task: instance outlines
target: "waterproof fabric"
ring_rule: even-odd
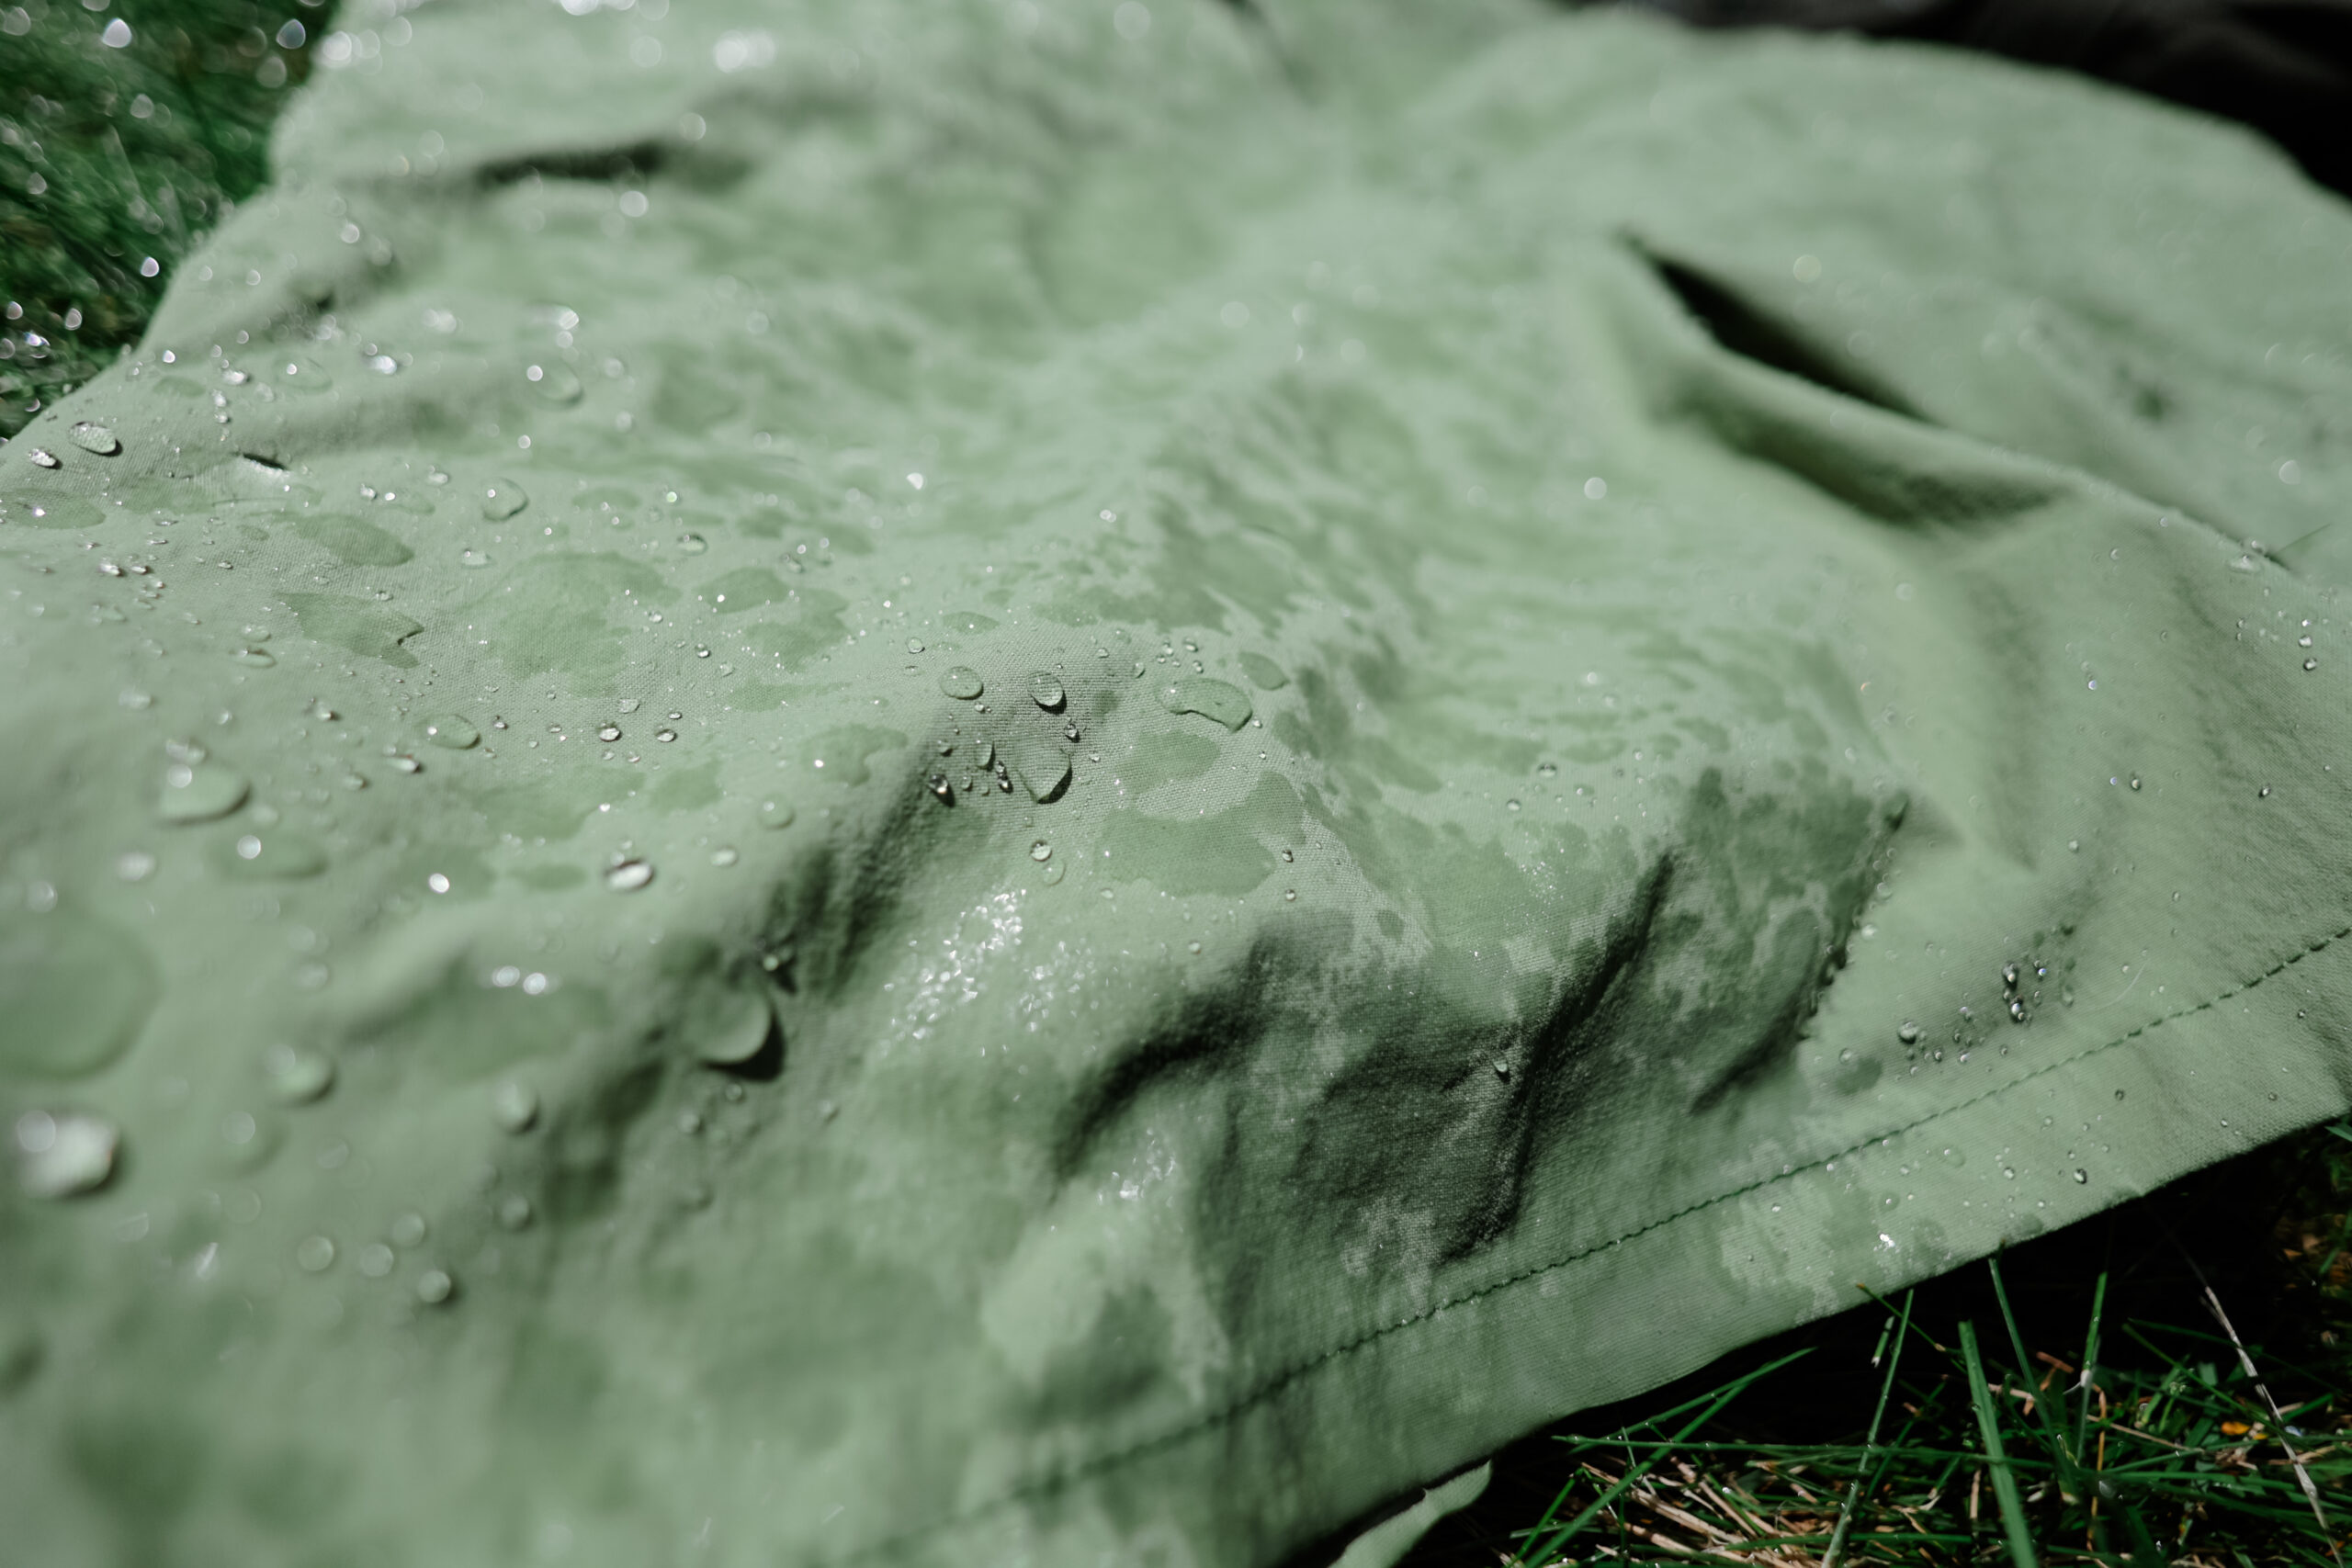
[[[1655,22],[1498,4],[639,6],[456,4],[356,17],[280,130],[278,182],[188,264],[141,349],[1,454],[0,1092],[19,1174],[0,1204],[0,1509],[12,1561],[50,1563],[1263,1563],[1455,1472],[1543,1420],[1654,1385],[1731,1347],[2071,1220],[2346,1106],[2346,483],[2347,213],[2244,133],[1998,64],[1842,41],[1700,38]]]

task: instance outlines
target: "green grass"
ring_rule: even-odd
[[[2208,1568],[2338,1564],[2352,1532],[2352,1124],[2341,1123],[2211,1170],[1984,1265],[1765,1343],[1645,1400],[1582,1417],[1505,1452],[1485,1499],[1436,1529],[1407,1561],[1411,1568],[1617,1562],[1755,1564],[1812,1568],[2165,1564]]]
[[[83,0],[0,0],[0,437],[14,434],[42,404],[72,391],[137,340],[178,259],[266,177],[267,130],[289,91],[308,74],[311,45],[327,25],[328,6],[298,0],[101,0],[96,12]],[[107,40],[112,24],[130,28],[119,48]]]

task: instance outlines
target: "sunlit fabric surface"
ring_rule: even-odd
[[[141,349],[0,452],[0,1099],[17,1172],[0,1198],[0,1556],[41,1564],[1267,1564],[1551,1418],[1657,1383],[1733,1346],[2080,1216],[2346,1105],[2346,506],[2348,215],[2249,137],[2060,78],[1851,41],[1700,38],[1659,23],[1502,4],[648,4],[616,12],[456,1],[352,17],[278,134],[279,181],[187,265]]]

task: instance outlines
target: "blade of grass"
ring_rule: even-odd
[[[1705,1407],[1647,1459],[1633,1466],[1580,1513],[1532,1550],[1523,1547],[1510,1561],[1515,1568],[1544,1562],[1660,1462],[1673,1447],[1704,1426],[1748,1387],[1808,1353],[1801,1349],[1733,1381],[1704,1399]],[[1551,1523],[1574,1484],[1573,1479],[1558,1495],[1529,1537],[1535,1537]],[[1644,1424],[1655,1427],[1672,1414]]]
[[[2233,1346],[2241,1367],[2272,1416],[2273,1438],[2285,1451],[2300,1486],[2324,1537],[2330,1537],[2331,1529],[2319,1493],[2301,1458],[2288,1440],[2286,1420],[2210,1284],[2199,1273],[2207,1306]],[[2329,1545],[2331,1558],[2341,1561],[2331,1537]]]
[[[1986,1461],[2014,1568],[2040,1568],[2021,1502],[1998,1427],[1997,1416],[1986,1380],[1973,1320],[1962,1319],[1959,1325],[1959,1337],[1971,1395],[1985,1452]]]
[[[2104,1304],[2109,1280],[2109,1273],[2103,1269],[2098,1276],[2077,1386],[2083,1396],[2082,1409],[2074,1450],[2078,1456],[2086,1452],[2091,1412]]]
[[[2057,1467],[2061,1494],[2066,1502],[2075,1502],[2081,1494],[2073,1458],[2052,1400],[2042,1395],[2033,1380],[2032,1361],[2026,1349],[2021,1331],[2008,1301],[1997,1255],[1986,1258],[1996,1300],[2025,1389],[2032,1400],[2032,1410]]]
[[[1904,1341],[1906,1337],[1915,1292],[1906,1292],[1899,1323],[1894,1324],[1894,1342],[1878,1401],[1867,1433],[1860,1466],[1849,1488],[1830,1540],[1822,1558],[1821,1568],[1836,1568],[1862,1492],[1869,1461],[1876,1446],[1883,1421],[1895,1382]],[[1886,1347],[1886,1337],[1882,1335],[1881,1349]]]

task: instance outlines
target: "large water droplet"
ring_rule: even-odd
[[[1214,677],[1197,676],[1184,678],[1162,687],[1159,694],[1160,704],[1170,712],[1180,715],[1197,714],[1236,732],[1251,717],[1252,708],[1249,696],[1238,688]]]
[[[231,770],[201,761],[174,762],[166,770],[157,805],[159,818],[169,823],[194,823],[216,819],[233,812],[246,801],[250,787],[245,778]]]
[[[566,367],[560,364],[532,365],[526,367],[525,375],[540,401],[550,406],[567,406],[579,402],[583,395],[583,388],[578,377]]]
[[[32,1111],[19,1116],[14,1128],[19,1185],[35,1198],[56,1200],[90,1192],[103,1186],[112,1174],[120,1138],[117,1126],[103,1118],[86,1113]]]
[[[1030,692],[1034,701],[1041,707],[1048,711],[1059,711],[1066,702],[1066,694],[1062,682],[1050,672],[1039,671],[1033,674],[1030,680]]]
[[[764,829],[783,829],[790,826],[796,818],[795,807],[787,801],[770,799],[762,802],[758,809],[759,822]]]
[[[537,1092],[528,1085],[517,1080],[502,1080],[492,1091],[492,1110],[493,1117],[501,1128],[512,1134],[527,1132],[538,1119],[539,1101]]]
[[[419,1300],[428,1305],[439,1305],[448,1301],[454,1293],[455,1286],[452,1277],[441,1269],[427,1269],[418,1278],[416,1291]]]
[[[1046,840],[1039,840],[1033,843],[1029,855],[1034,861],[1042,863],[1050,860],[1052,853],[1051,846]]]
[[[30,461],[38,467],[49,469],[59,469],[62,466],[60,460],[51,452],[42,448],[33,448],[28,454]]]
[[[85,421],[73,425],[69,433],[70,439],[82,449],[99,456],[114,456],[121,451],[121,444],[110,428],[102,423]]]
[[[492,481],[485,489],[481,506],[481,516],[490,521],[503,521],[518,513],[528,505],[528,498],[523,489],[513,480],[502,477]]]
[[[765,1047],[775,1028],[773,1009],[765,988],[753,980],[735,987],[714,987],[692,999],[684,1028],[696,1059],[710,1066],[737,1066],[752,1060]]]
[[[1922,1036],[1923,1032],[1920,1026],[1914,1021],[1906,1021],[1899,1026],[1896,1032],[1899,1041],[1905,1044],[1915,1044]]]
[[[333,1085],[335,1074],[334,1060],[322,1053],[279,1043],[264,1053],[261,1066],[275,1097],[283,1104],[293,1105],[313,1102],[324,1095]]]
[[[211,858],[216,868],[228,878],[248,881],[297,880],[317,875],[326,868],[329,860],[323,846],[310,837],[289,829],[273,829],[265,833],[246,833],[218,844]]]
[[[650,863],[640,858],[631,857],[617,861],[604,873],[604,883],[608,889],[619,893],[634,892],[647,886],[654,878],[654,869]]]
[[[985,689],[983,681],[978,671],[967,666],[956,665],[944,671],[937,684],[944,694],[957,700],[971,700],[981,696]]]
[[[333,1240],[322,1235],[313,1234],[298,1243],[295,1251],[295,1258],[299,1267],[307,1273],[322,1273],[332,1266],[337,1253]]]
[[[1252,683],[1263,691],[1280,690],[1288,684],[1288,676],[1274,661],[1261,655],[1245,651],[1238,657],[1243,671]]]
[[[429,721],[424,728],[424,737],[431,745],[448,750],[466,750],[476,746],[481,739],[480,731],[464,718],[451,716]]]
[[[129,931],[70,908],[38,913],[17,910],[0,911],[0,998],[6,998],[6,1016],[0,1016],[0,1077],[65,1080],[93,1074],[114,1063],[140,1034],[160,995],[157,969],[145,945]]]

